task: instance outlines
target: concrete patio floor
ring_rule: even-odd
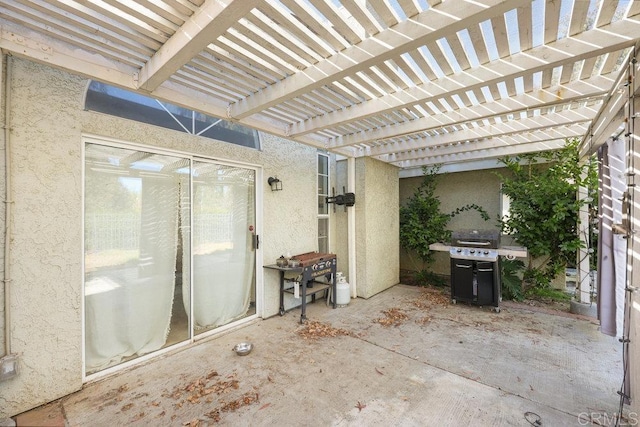
[[[332,310],[322,300],[308,306],[308,319],[346,330],[350,335],[339,335],[340,331],[321,325],[301,336],[298,309],[244,327],[89,384],[81,391],[17,417],[18,425],[122,426],[127,424],[161,426],[252,425],[367,426],[376,425],[423,426],[529,426],[538,419],[546,426],[601,424],[613,424],[613,416],[618,410],[618,391],[622,377],[620,345],[616,339],[599,333],[595,322],[569,315],[548,314],[522,304],[503,303],[501,313],[466,305],[451,305],[439,291],[398,285],[367,300],[352,300],[349,306]],[[251,354],[241,357],[230,350],[240,341],[251,341],[255,347]],[[314,338],[325,331],[337,336]],[[397,325],[385,326],[381,323],[397,321]],[[395,309],[388,318],[382,311]]]

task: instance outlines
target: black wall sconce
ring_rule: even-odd
[[[343,193],[345,194],[335,196],[335,188],[332,188],[333,197],[326,197],[326,204],[334,203],[333,211],[336,212],[336,205],[344,205],[345,213],[347,208],[355,205],[355,193],[346,193],[343,186]]]
[[[269,177],[268,179],[268,183],[271,188],[271,191],[281,191],[282,189],[282,181],[281,181],[276,177]]]

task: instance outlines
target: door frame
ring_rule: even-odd
[[[119,148],[151,152],[155,154],[180,156],[192,161],[204,161],[227,166],[244,168],[253,170],[255,174],[255,227],[256,233],[260,238],[263,234],[263,210],[264,190],[263,181],[264,171],[261,165],[246,162],[230,160],[224,160],[211,156],[181,150],[169,149],[146,144],[135,143],[95,134],[84,133],[81,138],[82,180],[81,191],[81,233],[83,237],[80,250],[81,268],[80,284],[81,288],[81,326],[82,340],[81,344],[82,362],[82,383],[89,383],[133,366],[139,365],[162,355],[195,345],[200,342],[253,322],[263,317],[264,303],[263,256],[262,244],[255,250],[256,306],[256,313],[239,320],[203,333],[196,336],[193,332],[194,327],[190,326],[188,339],[136,358],[87,375],[86,371],[85,340],[86,327],[85,294],[85,279],[86,275],[85,262],[85,194],[86,156],[85,149],[87,144],[96,144]],[[193,305],[192,301],[193,289],[193,272],[190,267],[190,319],[192,319]],[[193,253],[190,249],[190,263],[193,264]],[[190,194],[192,194],[192,183],[190,179]],[[193,213],[190,209],[191,223],[193,218]],[[190,235],[190,247],[192,242]]]

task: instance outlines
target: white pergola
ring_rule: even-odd
[[[349,157],[369,156],[400,167],[405,177],[420,173],[422,166],[472,163],[520,153],[545,151],[563,146],[566,138],[583,138],[585,154],[609,137],[625,119],[613,100],[624,80],[629,54],[640,41],[640,0],[141,0],[0,0],[0,48],[6,52],[150,96]]]

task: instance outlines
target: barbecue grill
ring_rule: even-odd
[[[499,230],[460,230],[452,232],[451,245],[449,251],[451,262],[451,298],[453,303],[460,301],[478,305],[486,305],[493,306],[496,312],[499,312],[500,290],[501,283],[500,278],[500,259],[499,255],[500,235]]]

